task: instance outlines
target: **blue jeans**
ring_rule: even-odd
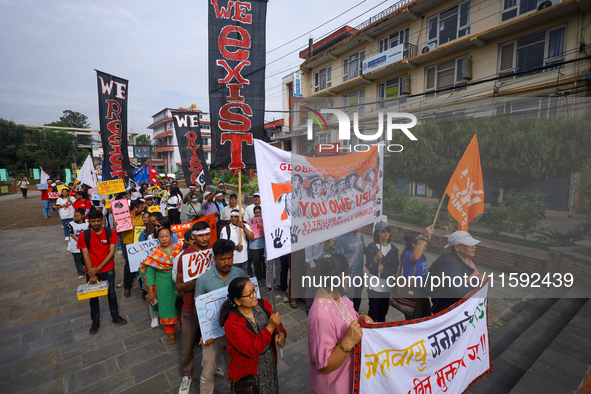
[[[96,275],[99,281],[108,281],[109,285],[108,292],[108,300],[111,317],[112,318],[118,317],[119,313],[116,293],[115,290],[115,270],[111,270],[103,273],[99,273]],[[91,318],[93,322],[100,322],[100,314],[99,297],[89,299],[90,305],[91,314]],[[89,278],[87,273],[86,277],[88,282]]]
[[[72,220],[73,222],[73,218],[69,218],[67,219],[61,219],[64,232],[65,237],[69,237],[70,235],[68,229],[68,225]]]
[[[43,212],[43,216],[49,216],[51,213],[51,209],[53,201],[51,200],[42,200]]]

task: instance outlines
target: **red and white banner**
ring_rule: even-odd
[[[257,168],[264,169],[258,171],[259,186],[264,227],[267,259],[273,259],[335,237],[373,223],[382,215],[383,155],[383,148],[376,145],[369,147],[367,151],[326,158],[311,158],[278,149],[262,141],[255,140],[255,151]]]
[[[488,313],[487,304],[488,282],[476,290],[449,308],[431,317],[416,320],[364,325],[361,345],[356,348],[355,367],[354,392],[362,394],[389,393],[404,393],[417,394],[462,393],[477,379],[489,373],[492,369],[488,328]]]

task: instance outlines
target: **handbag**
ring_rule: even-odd
[[[247,375],[242,378],[237,381],[238,382],[233,382],[234,390],[234,394],[260,394],[256,382],[254,375]]]
[[[389,304],[406,315],[413,315],[416,304],[416,300],[414,299],[418,294],[418,289],[414,286],[410,286],[407,281],[406,286],[399,286],[396,284],[391,288]],[[403,264],[400,262],[398,269],[397,278],[403,275],[402,268]],[[416,270],[416,261],[415,266],[411,276],[415,276]]]

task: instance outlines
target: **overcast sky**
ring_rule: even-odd
[[[129,80],[128,130],[143,133],[152,133],[146,128],[151,122],[151,116],[166,107],[176,108],[194,103],[203,111],[208,112],[207,17],[208,0],[155,1],[151,0],[103,0],[99,1],[77,0],[0,0],[0,117],[20,124],[41,125],[58,120],[64,110],[68,109],[88,115],[92,128],[98,128],[98,111],[96,69],[124,78]],[[349,25],[354,26],[396,2],[380,0],[269,0],[267,17],[267,52],[324,23],[359,3],[358,7],[313,32],[315,40],[355,18]],[[268,63],[291,52],[295,52],[267,67],[266,75],[284,72],[266,79],[267,110],[281,110],[280,85],[282,77],[295,70],[301,61],[296,50],[308,44],[308,35],[267,55]],[[281,118],[280,114],[267,114],[264,119]]]

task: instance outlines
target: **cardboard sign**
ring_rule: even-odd
[[[160,212],[160,207],[158,205],[154,205],[150,207],[148,207],[148,212],[152,213],[153,212]]]
[[[106,199],[105,202],[105,208],[110,209],[111,207],[111,201],[110,199]]]
[[[126,245],[126,250],[127,250],[130,269],[130,272],[137,272],[141,264],[146,258],[150,257],[155,249],[161,245],[157,239],[148,240],[137,243]]]
[[[201,221],[205,221],[209,225],[211,230],[211,234],[210,243],[214,244],[213,243],[217,241],[217,235],[215,215],[211,214],[202,218],[194,220],[193,221],[180,224],[172,225],[171,227],[171,231],[176,234],[179,240],[184,240],[184,234],[187,230],[191,229],[194,224]]]
[[[103,181],[97,182],[98,191],[101,196],[105,196],[111,194],[115,194],[125,192],[125,187],[123,179],[113,179],[115,180]]]
[[[57,185],[57,189],[60,194],[61,194],[61,193],[64,189],[68,189],[68,186],[64,185]]]
[[[252,217],[254,218],[250,218],[249,223],[255,239],[264,237],[263,221],[263,217]]]
[[[183,279],[185,283],[197,278],[214,266],[215,262],[213,258],[213,253],[212,249],[206,249],[208,250],[193,252],[195,253],[186,254],[182,256],[183,274]]]
[[[100,193],[99,192],[98,188],[93,188],[88,190],[89,195],[91,200],[98,201],[102,201],[102,198]]]
[[[195,300],[195,304],[201,330],[201,334],[204,342],[209,339],[213,338],[217,338],[225,335],[225,329],[219,325],[219,315],[221,307],[227,298],[228,296],[227,286],[199,296]],[[250,280],[253,284],[257,293],[257,298],[260,298],[260,293],[258,283],[256,277],[250,278]]]
[[[48,198],[51,199],[57,199],[61,197],[61,193],[57,192],[48,192]]]
[[[3,193],[9,193],[9,187],[7,186],[1,186],[0,188],[0,192]]]
[[[132,230],[133,226],[130,213],[127,199],[122,199],[113,201],[112,205],[112,209],[114,222],[117,222],[116,232],[120,233],[125,231]]]
[[[137,226],[135,227],[134,228],[134,243],[135,243],[139,242],[139,238],[144,231],[146,227],[144,226]]]

